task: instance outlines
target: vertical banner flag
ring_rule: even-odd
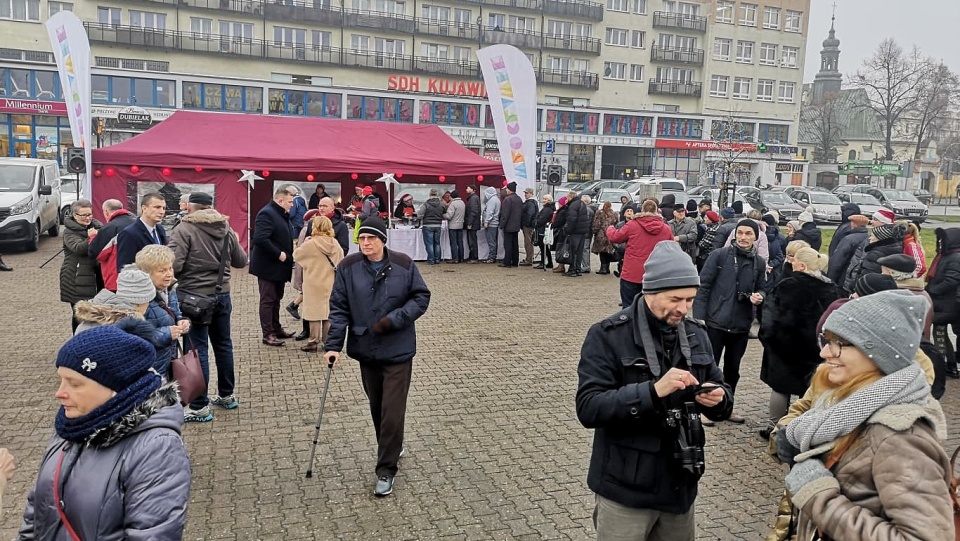
[[[89,41],[81,20],[71,11],[61,11],[50,17],[46,24],[47,31],[58,68],[62,91],[67,107],[70,126],[74,145],[85,148],[86,176],[82,186],[83,197],[92,200],[91,179],[92,162],[90,138],[92,133],[91,102],[91,55]]]
[[[536,80],[532,64],[526,55],[514,46],[499,44],[479,49],[477,52],[489,100],[505,176],[510,181],[517,183],[519,195],[526,187],[535,188],[536,170],[536,134],[538,126],[536,100]]]

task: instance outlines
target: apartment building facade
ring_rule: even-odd
[[[475,54],[480,47],[501,42],[519,47],[530,58],[538,80],[539,140],[552,140],[553,152],[542,152],[540,166],[562,165],[569,181],[646,174],[674,175],[691,183],[715,181],[715,162],[731,161],[729,154],[711,149],[736,147],[736,160],[754,175],[796,161],[796,124],[800,100],[791,98],[801,85],[809,0],[768,0],[770,5],[716,0],[699,3],[661,0],[493,0],[105,0],[0,0],[0,35],[9,36],[0,47],[0,155],[58,157],[71,142],[59,83],[43,24],[56,11],[71,9],[83,20],[93,48],[93,113],[102,123],[101,145],[119,142],[182,109],[437,124],[465,146],[496,159],[495,135]],[[757,142],[767,142],[767,154],[757,152]],[[732,118],[739,140],[729,137]]]

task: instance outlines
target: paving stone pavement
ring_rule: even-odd
[[[216,409],[214,423],[186,425],[184,437],[192,463],[193,481],[185,539],[443,540],[594,539],[591,517],[593,497],[585,483],[592,434],[577,423],[573,402],[580,345],[589,325],[615,311],[619,293],[615,277],[593,275],[575,280],[527,268],[502,269],[486,265],[419,267],[432,291],[430,311],[417,323],[419,342],[407,417],[406,452],[392,497],[373,498],[375,451],[374,437],[356,363],[346,358],[332,376],[313,479],[304,479],[326,369],[315,356],[304,354],[290,342],[283,349],[261,346],[256,313],[256,281],[243,270],[232,278],[239,409]],[[69,307],[58,299],[59,257],[42,270],[37,268],[61,247],[56,239],[43,238],[40,252],[4,254],[14,273],[0,273],[0,363],[0,443],[16,454],[20,466],[4,500],[6,512],[0,520],[0,540],[13,538],[58,406],[53,396],[57,383],[53,365],[57,348],[69,337]],[[768,459],[756,432],[766,415],[769,390],[758,380],[760,347],[752,340],[742,367],[737,411],[748,419],[746,426],[723,423],[707,430],[707,470],[696,505],[698,540],[761,540],[772,521],[785,470]],[[943,404],[950,420],[950,450],[960,443],[960,383],[951,379]],[[283,314],[290,329],[299,324]]]

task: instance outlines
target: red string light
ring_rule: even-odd
[[[477,175],[477,181],[482,182],[484,179],[483,175]]]
[[[353,180],[357,180],[359,177],[360,176],[356,173],[352,173],[351,175],[351,179]]]
[[[140,170],[139,166],[135,165],[133,165],[130,167],[130,171],[135,174],[139,172]]]
[[[107,168],[109,169],[106,169],[106,175],[109,177],[111,177],[115,175],[115,170],[111,168]]]
[[[163,176],[170,176],[171,172],[171,169],[167,168],[163,168],[161,172]]]
[[[94,176],[96,177],[100,177],[102,174],[103,173],[99,170],[95,170],[94,172]]]
[[[263,170],[262,173],[263,177],[269,177],[270,175],[270,171],[268,170]]]
[[[444,183],[446,181],[446,177],[444,175],[440,175],[439,177],[439,181],[440,183]]]
[[[195,171],[198,172],[202,172],[203,170],[203,168],[198,166],[199,167],[195,167]]]
[[[308,174],[306,178],[307,180],[311,182],[315,180],[315,176],[311,174]]]
[[[403,173],[401,172],[397,172],[399,173],[395,173],[395,178],[398,179],[402,179],[403,177]]]

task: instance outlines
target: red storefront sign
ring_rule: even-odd
[[[487,94],[484,83],[477,81],[461,81],[439,78],[422,78],[418,76],[396,75],[389,75],[388,80],[388,90],[397,91],[415,92],[485,98]]]
[[[710,141],[661,139],[657,138],[655,142],[655,148],[680,149],[684,149],[706,151],[732,151],[757,152],[757,145],[753,143],[731,143]]]
[[[13,98],[0,98],[0,112],[9,113],[56,115],[63,116],[67,115],[67,105],[63,102],[56,102],[32,100],[28,100]]]

